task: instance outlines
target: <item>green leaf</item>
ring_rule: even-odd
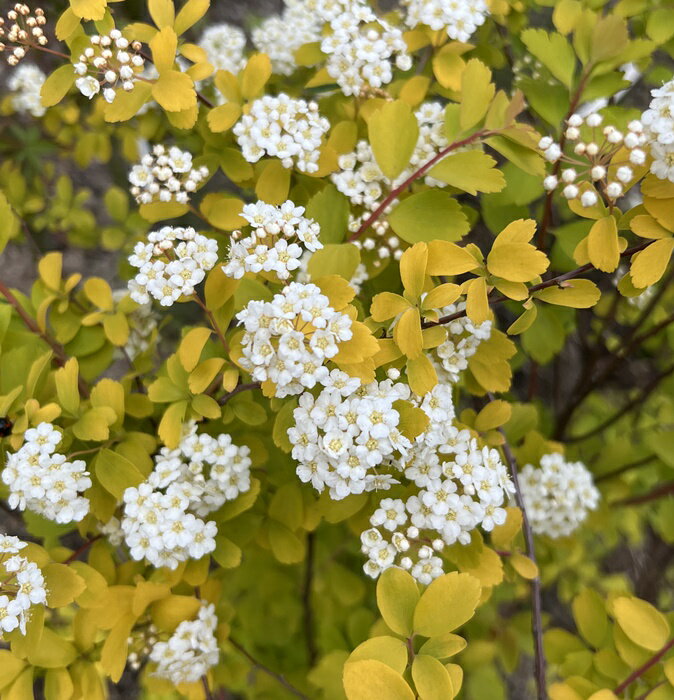
[[[415,633],[428,637],[440,636],[451,632],[465,623],[473,616],[481,595],[481,588],[479,580],[468,574],[453,572],[439,577],[431,583],[421,597],[415,609],[413,624]]]
[[[345,239],[348,233],[348,224],[350,208],[348,199],[336,189],[335,185],[329,184],[311,198],[306,207],[305,216],[316,221],[320,227],[320,240],[324,245],[330,243],[340,243]]]
[[[126,488],[137,486],[146,479],[133,463],[121,455],[108,449],[102,449],[95,459],[94,471],[98,480],[105,489],[120,501]]]
[[[412,634],[413,629],[412,625],[415,607],[419,599],[419,593],[417,583],[409,573],[397,567],[390,567],[383,572],[379,578],[376,589],[377,603],[380,612],[385,622],[393,632],[408,637]]]
[[[368,136],[376,160],[383,174],[394,181],[407,166],[416,147],[419,131],[417,121],[409,105],[399,100],[387,103],[371,116],[368,123]]]
[[[482,151],[478,150],[470,150],[449,155],[430,170],[429,175],[474,196],[478,192],[499,192],[505,187],[506,183],[504,175],[496,166],[496,160]]]
[[[402,676],[387,665],[377,660],[370,659],[345,663],[343,674],[344,689],[348,700],[414,700],[415,696],[411,689]]]
[[[389,216],[389,222],[394,231],[404,240],[409,243],[426,242],[435,240],[458,241],[470,230],[470,224],[459,203],[447,193],[439,189],[430,189],[412,195],[402,200]]]
[[[341,244],[329,244],[317,251],[310,257],[307,269],[312,280],[316,280],[327,275],[338,275],[347,280],[351,280],[360,262],[360,251],[354,244],[348,243]]]
[[[70,63],[61,66],[51,73],[45,81],[40,90],[41,100],[44,107],[50,107],[59,103],[65,96],[75,81],[76,76],[72,65]]]
[[[361,660],[372,659],[382,662],[401,675],[407,666],[408,652],[406,645],[402,640],[389,636],[378,636],[367,640],[356,647],[349,657],[349,663]]]
[[[468,62],[462,76],[462,85],[460,109],[460,125],[462,130],[466,131],[479,123],[485,116],[495,93],[495,86],[491,81],[492,73],[480,60],[474,58]]]
[[[557,33],[548,33],[541,29],[528,29],[521,33],[522,40],[532,54],[563,84],[570,89],[573,83],[576,59],[575,53],[572,47],[565,37]]]

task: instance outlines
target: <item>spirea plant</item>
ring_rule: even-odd
[[[367,0],[286,0],[281,14],[234,26],[210,0],[72,0],[40,6],[8,4],[0,20],[3,91],[0,104],[0,415],[0,699],[93,700],[124,695],[149,699],[296,698],[333,700],[672,699],[674,695],[674,291],[674,6],[663,0],[405,0],[386,12]]]

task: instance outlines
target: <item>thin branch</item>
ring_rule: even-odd
[[[599,475],[594,478],[595,483],[601,482],[620,475],[626,472],[644,465],[658,458],[654,453],[643,458],[624,465],[613,471]]]
[[[75,561],[94,544],[98,540],[102,539],[102,535],[99,534],[87,541],[70,555],[63,563],[63,564],[67,565]]]
[[[220,405],[224,405],[232,398],[239,393],[245,391],[258,389],[261,385],[260,382],[252,382],[250,383],[237,385],[233,390],[226,394],[222,397],[218,401]]]
[[[309,700],[308,696],[307,696],[294,686],[282,675],[272,670],[260,662],[254,657],[239,643],[230,636],[228,642],[251,662],[255,668],[259,669],[276,680],[292,694],[297,697],[303,700]]]
[[[667,369],[654,376],[639,395],[627,403],[618,411],[594,428],[579,435],[571,436],[566,439],[566,443],[578,442],[588,439],[602,432],[613,424],[634,408],[647,400],[650,395],[657,387],[661,382],[674,373],[674,364]]]
[[[27,313],[11,290],[0,281],[0,293],[15,310],[22,320],[25,326],[33,333],[39,336],[43,341],[49,345],[53,352],[56,361],[59,366],[64,366],[68,359],[63,346],[48,334],[42,331],[34,319]],[[78,375],[78,383],[80,394],[88,399],[89,396],[89,389],[82,377]]]
[[[391,203],[406,189],[416,180],[421,177],[438,162],[451,152],[457,149],[489,136],[496,132],[485,130],[481,130],[468,137],[459,141],[454,142],[442,149],[434,156],[415,171],[399,185],[391,191],[374,211],[361,225],[358,229],[348,240],[352,241],[358,238],[377,221]]]
[[[628,506],[629,505],[639,505],[651,502],[674,493],[674,482],[670,482],[654,489],[648,493],[614,502],[610,505]]]
[[[210,688],[207,676],[203,675],[201,678],[201,682],[204,692],[206,700],[213,700],[213,696]]]
[[[634,671],[621,683],[613,690],[614,694],[618,695],[625,691],[632,683],[638,679],[652,667],[659,662],[662,657],[671,649],[674,647],[674,638],[673,638],[668,642],[646,662]]]
[[[543,643],[541,585],[540,576],[536,576],[531,582],[532,622],[531,625],[534,642],[534,677],[536,685],[536,694],[537,700],[547,700],[546,677],[546,660]],[[523,531],[527,556],[536,564],[536,559],[533,532],[527,514],[520,487],[517,463],[503,430],[499,428],[504,440],[501,446],[508,462],[514,485],[516,502],[522,513]],[[491,402],[495,399],[491,392],[488,396]]]
[[[594,269],[593,264],[589,263],[575,269],[532,286],[528,290],[530,295],[533,293],[550,287],[557,286],[564,282],[575,278]],[[466,315],[465,309],[443,317],[435,321],[424,321],[421,325],[422,329],[428,328],[449,323]],[[653,241],[647,241],[621,253],[621,257],[630,257],[648,247]],[[513,300],[505,296],[502,296],[487,300],[490,306]]]

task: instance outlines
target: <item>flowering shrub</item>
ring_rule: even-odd
[[[0,502],[0,699],[96,700],[120,692],[147,698],[314,698],[360,700],[526,698],[569,700],[674,697],[674,485],[672,256],[674,245],[674,10],[667,2],[551,0],[405,0],[387,14],[364,0],[286,0],[283,11],[245,30],[222,21],[208,2],[70,0],[65,10],[11,3],[0,21],[0,52],[6,60],[6,90],[0,102],[0,245],[9,262],[0,270]],[[29,283],[10,261],[33,254],[37,271]]]

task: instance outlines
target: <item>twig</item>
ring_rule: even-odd
[[[534,643],[534,677],[536,685],[536,694],[537,700],[547,700],[546,677],[546,659],[543,644],[542,615],[541,586],[540,576],[536,576],[531,582],[532,620],[531,626]],[[536,564],[535,548],[533,534],[527,514],[520,487],[517,464],[503,429],[499,429],[504,441],[501,446],[509,465],[515,489],[515,496],[516,502],[522,513],[523,531],[527,556]],[[494,394],[488,393],[489,400],[494,401]]]
[[[452,143],[438,152],[438,153],[416,170],[399,185],[392,190],[382,201],[372,214],[364,221],[358,229],[348,240],[352,241],[358,238],[376,221],[377,221],[391,203],[407,188],[416,180],[423,175],[434,165],[451,152],[475,141],[489,136],[496,132],[486,130],[481,130],[464,139]]]
[[[643,458],[624,465],[613,471],[599,475],[594,478],[595,483],[603,481],[620,475],[632,469],[637,468],[654,460],[657,459],[657,455],[652,454]]]
[[[219,399],[219,404],[222,405],[226,404],[229,400],[239,393],[245,391],[252,390],[260,388],[260,382],[251,382],[253,383],[241,384],[237,385],[234,389]]]
[[[573,270],[532,286],[528,290],[529,294],[551,287],[560,285],[561,283],[575,278],[594,269],[592,264],[588,263]],[[459,311],[441,318],[435,321],[426,321],[421,324],[422,329],[443,325],[466,315],[466,309]],[[643,250],[650,245],[653,241],[647,241],[637,246],[628,249],[621,253],[621,257],[629,257]],[[503,296],[487,300],[490,306],[513,300],[508,297]]]
[[[201,682],[203,687],[206,700],[213,700],[213,696],[210,688],[207,676],[203,675],[201,678]]]
[[[312,591],[315,545],[315,531],[307,532],[307,552],[302,595],[302,599],[304,614],[304,626],[308,661],[311,668],[315,665],[317,657],[317,652],[314,635],[313,624],[313,612],[311,596]]]
[[[648,493],[614,502],[610,505],[628,506],[626,505],[639,505],[657,500],[662,497],[674,493],[674,482],[670,482],[654,489]]]
[[[275,679],[293,695],[304,700],[309,700],[308,696],[307,696],[294,686],[282,675],[272,670],[260,662],[247,651],[243,646],[230,636],[228,641],[243,655],[252,663],[254,667],[259,669],[271,677]]]
[[[54,353],[55,360],[59,366],[64,366],[68,359],[63,347],[54,339],[45,332],[43,332],[35,321],[29,315],[21,305],[17,298],[7,286],[0,282],[0,294],[2,294],[10,305],[14,308],[26,327],[33,333],[39,336],[44,342],[48,344]],[[78,385],[81,396],[89,398],[89,388],[78,373]]]
[[[102,538],[102,534],[99,534],[87,541],[70,555],[63,563],[63,564],[67,565],[75,561],[94,544],[94,543]]]
[[[658,663],[663,656],[671,649],[674,647],[674,637],[657,652],[647,661],[641,666],[634,671],[621,683],[613,690],[614,694],[618,695],[625,691],[631,684],[645,673],[653,666]]]
[[[567,443],[583,441],[600,433],[613,424],[635,407],[646,401],[650,395],[662,381],[674,373],[674,364],[667,369],[659,373],[650,381],[639,395],[627,403],[618,411],[594,428],[579,435],[571,436],[566,439]]]

